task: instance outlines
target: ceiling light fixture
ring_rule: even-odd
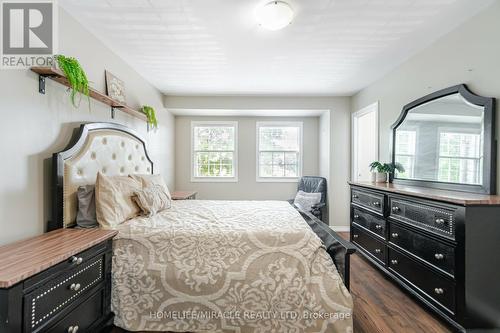
[[[271,1],[262,6],[258,7],[256,11],[256,15],[257,21],[260,25],[266,29],[271,30],[278,30],[283,28],[290,24],[294,18],[294,14],[293,10],[289,4],[283,1]]]

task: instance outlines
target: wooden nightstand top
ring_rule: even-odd
[[[193,199],[196,197],[197,193],[197,191],[175,191],[171,193],[171,196],[173,200],[184,200]]]
[[[7,288],[63,261],[74,255],[115,236],[118,232],[114,230],[92,229],[79,229],[70,228],[66,229],[60,229],[0,247],[0,288]]]

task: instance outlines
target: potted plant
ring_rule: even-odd
[[[86,95],[89,103],[89,109],[90,109],[89,86],[89,82],[85,72],[78,61],[72,57],[67,57],[63,55],[55,55],[55,59],[59,68],[63,71],[70,85],[71,89],[70,99],[72,104],[75,108],[79,107],[81,100],[81,95]],[[80,97],[77,102],[76,98],[77,93]]]
[[[382,163],[378,161],[373,161],[369,166],[371,171],[374,176],[374,179],[372,178],[375,182],[388,182],[390,179],[390,174],[393,174],[396,170],[399,172],[404,172],[405,170],[403,166],[399,163]]]
[[[148,124],[152,127],[151,128],[156,130],[158,128],[158,124],[156,116],[156,113],[154,108],[150,106],[144,105],[141,110],[145,115],[146,115]]]

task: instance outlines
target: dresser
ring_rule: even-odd
[[[439,316],[448,322],[458,331],[480,328],[485,329],[500,329],[500,196],[486,195],[386,183],[350,182],[351,190],[351,227],[350,238],[364,257],[386,275]]]
[[[111,287],[111,260],[112,240],[117,231],[94,229],[86,230],[70,228],[71,229],[60,229],[35,237],[0,247],[0,333],[57,332],[75,333],[80,332],[98,332],[104,327],[111,324],[113,317],[110,307]]]

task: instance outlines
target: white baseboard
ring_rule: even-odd
[[[348,232],[350,231],[350,227],[348,226],[329,226],[330,228],[336,232]]]

